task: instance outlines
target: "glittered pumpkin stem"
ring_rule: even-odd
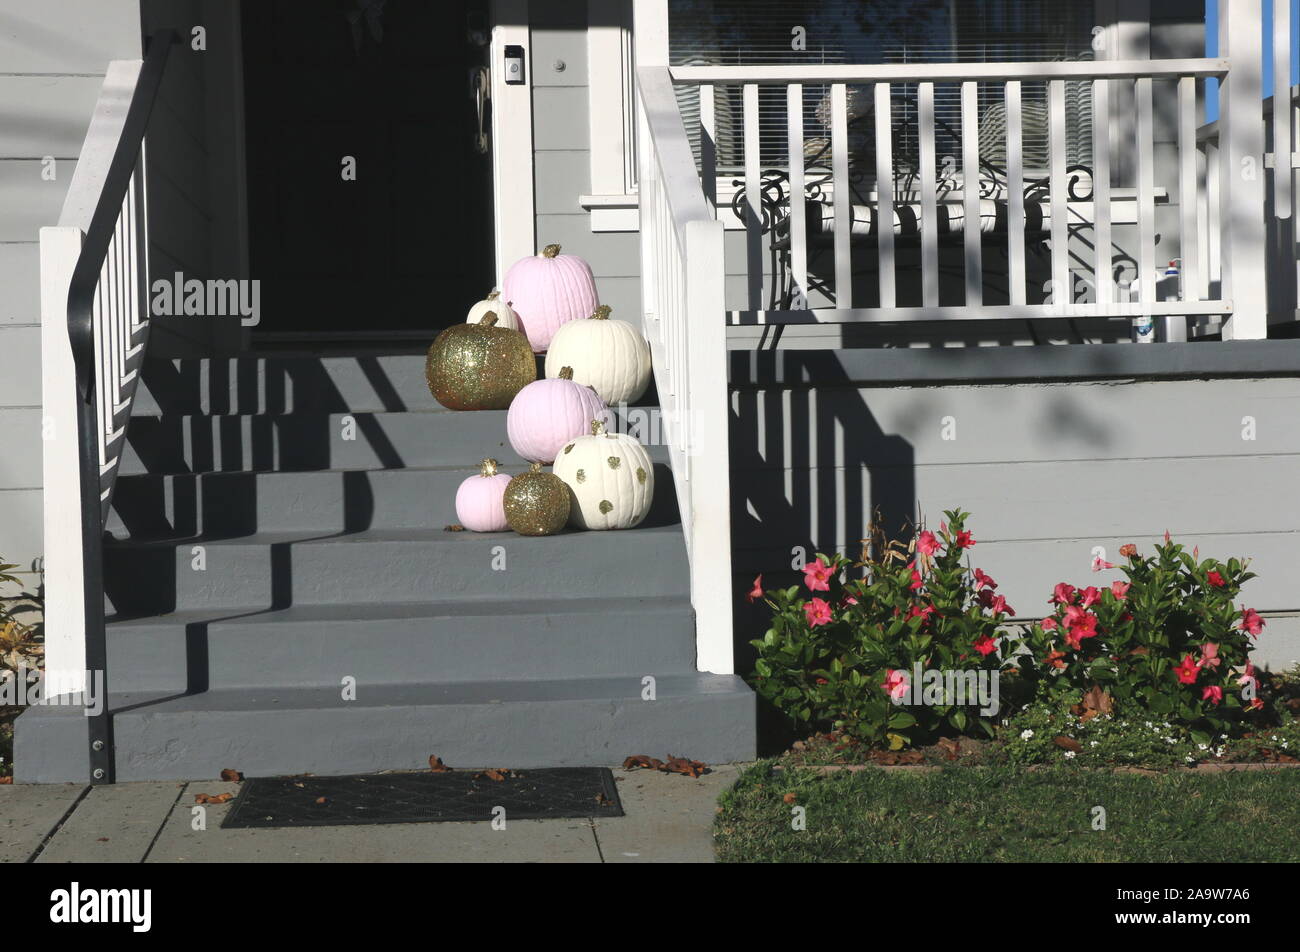
[[[542,256],[549,259],[553,259],[559,255],[561,251],[561,246],[558,244],[549,244],[542,249]]]
[[[559,379],[568,380],[573,380],[573,376],[574,376],[572,367],[564,366],[559,372],[558,377]]]
[[[608,305],[600,305],[592,315],[590,319],[597,320],[607,320],[612,310],[612,308]]]
[[[497,475],[498,460],[490,458],[486,458],[481,461],[480,470],[481,477],[492,477]]]
[[[533,462],[530,467],[530,473],[539,474],[543,472],[543,468],[542,463],[538,462]]]
[[[490,327],[495,326],[498,322],[498,315],[492,311],[487,311],[478,323],[482,326]]]
[[[604,421],[597,419],[591,421],[591,433],[593,436],[600,435],[604,432],[605,426]]]

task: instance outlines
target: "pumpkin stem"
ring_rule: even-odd
[[[499,290],[492,290],[486,296],[485,300],[495,300],[499,298],[500,292]]]
[[[542,249],[542,256],[551,259],[556,258],[560,253],[562,247],[558,244],[549,244]]]
[[[597,419],[591,421],[591,431],[592,435],[599,435],[604,431],[605,425],[604,421]]]
[[[609,305],[600,305],[591,316],[591,319],[598,320],[604,320],[608,319],[612,309]]]
[[[486,458],[481,461],[480,471],[481,477],[491,477],[497,475],[498,460],[490,458]]]
[[[558,379],[573,380],[573,368],[566,366],[561,368],[558,375]]]
[[[533,462],[530,467],[530,473],[538,474],[543,472],[543,468],[542,463],[538,462]]]
[[[479,323],[482,326],[490,327],[495,326],[498,322],[498,315],[494,311],[489,311],[484,314]]]

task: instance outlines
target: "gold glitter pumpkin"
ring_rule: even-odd
[[[497,326],[497,316],[489,311],[478,324],[458,324],[442,331],[430,347],[426,362],[426,377],[431,393],[442,406],[455,410],[507,409],[518,391],[536,379],[536,360],[526,337],[520,332]]]
[[[540,463],[533,463],[529,472],[513,477],[506,488],[503,500],[507,524],[520,535],[539,536],[554,534],[564,527],[569,517],[570,495],[567,485],[553,474],[544,472]]]

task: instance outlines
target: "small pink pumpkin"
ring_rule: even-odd
[[[554,334],[564,323],[588,317],[596,308],[598,301],[593,273],[586,262],[577,256],[560,254],[560,245],[546,245],[541,254],[521,259],[511,266],[504,278],[502,296],[510,302],[535,354],[546,351]]]
[[[489,458],[482,461],[479,474],[466,478],[457,489],[455,506],[459,523],[469,530],[479,532],[490,532],[505,531],[508,527],[503,502],[505,490],[511,479],[509,475],[497,473],[497,460]]]
[[[507,433],[512,447],[523,458],[531,462],[551,463],[562,448],[577,436],[587,433],[592,419],[605,419],[607,407],[593,388],[574,383],[572,368],[563,367],[558,378],[537,380],[521,389],[512,402],[507,415]]]

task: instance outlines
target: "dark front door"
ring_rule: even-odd
[[[399,333],[423,336],[457,321],[492,285],[491,159],[478,144],[479,112],[471,92],[471,73],[487,61],[482,2],[461,0],[252,0],[242,3],[248,171],[250,271],[261,283],[261,322],[254,334],[383,337]]]

